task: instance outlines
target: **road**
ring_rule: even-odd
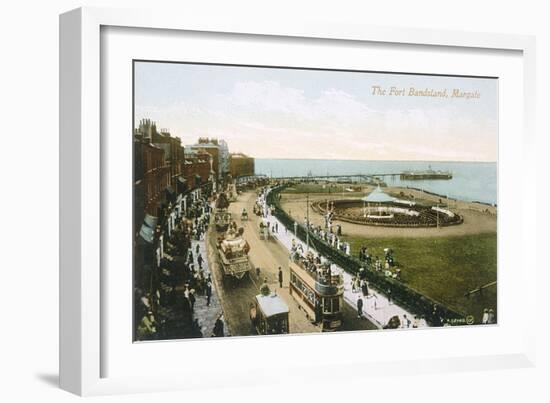
[[[222,302],[226,323],[232,335],[248,335],[252,334],[249,317],[249,305],[255,295],[259,294],[259,288],[266,277],[270,288],[284,299],[289,308],[289,319],[290,333],[312,333],[321,331],[320,327],[312,324],[289,293],[289,251],[273,237],[269,240],[260,240],[258,228],[261,218],[252,213],[256,197],[256,192],[247,192],[240,195],[236,201],[230,204],[229,210],[237,224],[244,228],[244,236],[251,248],[249,255],[253,268],[260,267],[260,274],[259,279],[254,271],[240,281],[231,279],[224,280],[215,255],[215,238],[218,234],[214,231],[209,232],[209,251],[208,256],[213,262],[213,274],[216,286]],[[372,323],[365,319],[358,319],[354,310],[348,305],[344,303],[343,316],[344,325],[342,330],[369,330],[377,328]],[[249,212],[249,221],[241,222],[240,217],[243,207]],[[283,273],[283,287],[279,288],[277,276],[279,266]],[[283,227],[278,231],[285,231]]]

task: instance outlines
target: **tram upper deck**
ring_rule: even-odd
[[[343,294],[344,288],[343,275],[331,269],[329,264],[320,264],[310,259],[299,257],[291,261],[291,269],[298,274],[303,281],[307,283],[310,287],[323,296],[334,296]]]
[[[320,324],[323,331],[331,331],[338,330],[342,325],[342,315],[341,311],[343,303],[343,294],[344,290],[342,274],[330,269],[330,264],[322,264],[312,259],[305,259],[302,257],[298,257],[290,262],[290,284],[289,291],[300,307],[313,322]]]

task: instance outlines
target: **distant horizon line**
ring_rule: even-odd
[[[244,154],[251,158],[257,159],[272,160],[300,160],[323,161],[348,161],[371,162],[413,162],[440,163],[444,162],[465,163],[498,163],[497,159],[494,161],[484,160],[424,160],[390,159],[351,159],[341,158],[337,159],[319,158],[289,158],[275,157],[271,158],[265,157],[255,157],[248,155],[245,153],[237,152],[240,154]]]

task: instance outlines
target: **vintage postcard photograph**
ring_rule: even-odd
[[[133,61],[133,204],[127,207],[133,211],[133,333],[135,342],[198,338],[275,335],[352,331],[413,331],[418,328],[493,325],[497,323],[497,173],[498,151],[498,78],[477,77],[189,63],[137,60]]]

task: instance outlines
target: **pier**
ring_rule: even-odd
[[[431,167],[426,170],[418,170],[384,173],[374,173],[338,174],[314,175],[310,173],[302,176],[298,175],[292,176],[271,176],[271,179],[280,180],[290,180],[306,182],[317,181],[321,180],[330,181],[340,180],[345,181],[357,181],[372,182],[379,181],[383,178],[392,178],[394,179],[398,177],[402,180],[449,180],[453,178],[453,174],[449,171],[432,170]]]
[[[443,171],[408,171],[400,173],[400,179],[403,180],[449,180],[453,177],[451,172]]]
[[[328,181],[335,181],[339,180],[348,181],[355,180],[359,181],[372,182],[378,180],[382,177],[396,177],[400,176],[400,173],[386,173],[366,174],[362,174],[342,174],[338,175],[336,174],[316,175],[294,176],[273,176],[272,179],[277,180],[286,180],[306,182],[311,182],[323,180]]]

